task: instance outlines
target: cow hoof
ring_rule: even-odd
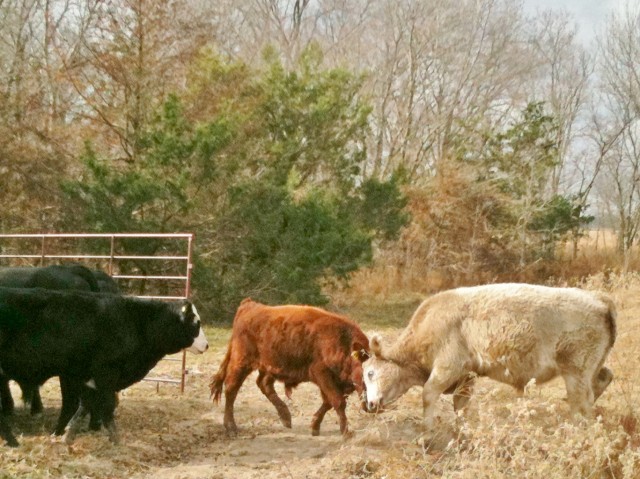
[[[292,423],[291,419],[287,420],[288,419],[281,419],[283,426],[289,429],[293,428],[292,427]]]
[[[94,431],[100,431],[102,426],[101,423],[94,423],[90,422],[89,425],[89,430]]]
[[[311,433],[313,437],[314,436],[319,436],[320,434],[320,430],[318,429],[312,429]]]
[[[349,430],[346,431],[342,433],[343,440],[348,440],[354,437],[355,433],[353,431]]]
[[[234,438],[238,436],[238,431],[237,427],[227,427],[229,428],[225,428],[227,437]]]

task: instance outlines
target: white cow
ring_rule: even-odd
[[[485,376],[513,386],[521,392],[532,378],[540,384],[560,375],[564,378],[571,411],[592,417],[594,403],[611,381],[613,374],[603,364],[614,343],[616,334],[616,311],[613,302],[606,295],[574,288],[557,288],[525,284],[495,284],[483,286],[460,288],[439,293],[425,300],[418,308],[405,329],[393,345],[384,348],[378,335],[371,337],[370,346],[374,356],[364,363],[364,376],[368,411],[376,411],[393,402],[414,385],[423,385],[423,407],[425,426],[433,428],[433,408],[441,393],[453,393],[454,410],[464,407],[468,401],[475,376]]]

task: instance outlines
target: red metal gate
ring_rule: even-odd
[[[137,294],[136,297],[163,300],[177,300],[189,298],[191,290],[191,273],[193,268],[192,259],[194,235],[190,233],[122,233],[43,233],[39,234],[0,234],[0,261],[9,261],[14,264],[20,260],[34,266],[36,261],[41,266],[53,261],[70,260],[82,262],[94,261],[104,264],[106,271],[116,280],[120,279],[130,281],[161,281],[177,283],[179,286],[173,294]],[[182,244],[180,253],[165,255],[138,255],[118,254],[118,240],[132,240],[133,239],[176,240]],[[163,274],[155,275],[119,274],[118,262],[126,260],[137,261],[163,261],[179,265],[174,269],[175,274],[167,275]],[[73,245],[67,244],[63,246],[59,242],[69,243],[73,240],[91,240],[108,241],[104,248],[108,250],[108,254],[88,254],[73,252]],[[183,350],[180,358],[168,357],[164,360],[181,362],[180,379],[147,376],[144,380],[160,383],[173,383],[180,384],[180,391],[184,393],[187,372],[186,363],[186,354]],[[13,245],[3,244],[12,240],[18,242]],[[38,250],[30,251],[28,246]],[[59,250],[66,250],[62,254]]]

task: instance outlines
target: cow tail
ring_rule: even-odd
[[[228,366],[231,358],[234,335],[232,332],[232,334],[226,354],[221,364],[217,373],[212,377],[209,385],[210,387],[210,395],[215,403],[219,403],[227,373]],[[241,312],[252,307],[252,306],[256,304],[251,298],[244,298],[241,302],[236,312],[233,323],[235,329],[236,322],[241,315]]]
[[[217,373],[211,378],[210,385],[210,395],[215,403],[219,403],[220,397],[222,392],[225,379],[227,374],[227,370],[231,355],[232,342],[230,341],[226,354],[221,364]]]
[[[616,339],[617,331],[616,318],[617,320],[617,311],[614,303],[609,297],[605,297],[605,302],[608,307],[607,315],[606,316],[606,320],[610,335],[609,342],[609,347],[612,348]]]

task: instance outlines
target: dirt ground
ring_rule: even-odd
[[[640,285],[637,290],[620,293],[620,350],[610,363],[617,379],[597,403],[601,418],[594,423],[573,425],[569,420],[563,383],[559,380],[529,388],[522,399],[506,386],[481,378],[464,416],[454,416],[449,395],[440,399],[438,416],[441,424],[437,437],[425,437],[420,427],[421,409],[420,388],[413,388],[397,402],[394,409],[375,416],[361,411],[356,396],[351,396],[347,412],[353,437],[342,438],[334,411],[327,413],[319,437],[310,436],[310,420],[321,401],[316,385],[300,384],[288,403],[292,413],[293,429],[283,428],[273,407],[255,385],[255,373],[247,379],[236,401],[236,420],[240,429],[238,437],[228,438],[222,425],[222,405],[215,406],[209,398],[208,383],[223,357],[229,330],[218,328],[209,329],[210,350],[200,356],[187,355],[188,381],[184,395],[173,385],[142,382],[122,392],[116,418],[121,436],[121,445],[110,445],[105,431],[80,433],[72,447],[49,435],[57,417],[60,400],[57,382],[53,379],[43,386],[44,415],[33,418],[19,405],[12,421],[21,446],[14,449],[2,446],[0,478],[151,478],[155,479],[270,478],[369,478],[458,477],[462,478],[529,477],[640,477],[640,457],[635,406],[640,395],[636,386],[636,368],[622,365],[628,355],[635,357],[639,338],[636,314],[640,309]],[[161,362],[160,374],[177,370],[175,363]],[[375,328],[392,337],[400,328]],[[16,387],[14,397],[20,398]]]
[[[385,419],[375,417],[359,410],[356,396],[351,396],[347,412],[354,435],[346,441],[340,433],[336,414],[331,411],[326,415],[319,437],[310,436],[310,419],[321,403],[317,387],[311,384],[301,384],[294,392],[289,404],[294,427],[287,429],[282,426],[273,407],[255,385],[255,373],[246,380],[236,402],[236,418],[240,431],[236,438],[228,438],[222,425],[223,405],[215,406],[209,398],[207,383],[222,359],[225,349],[219,348],[200,357],[187,356],[189,373],[185,394],[180,394],[176,386],[143,382],[122,392],[116,418],[121,436],[121,444],[116,446],[108,442],[106,431],[81,433],[70,448],[59,439],[49,435],[57,417],[59,405],[59,390],[56,380],[49,381],[42,389],[46,410],[43,416],[33,418],[21,407],[19,390],[12,384],[17,410],[12,422],[21,445],[18,449],[3,448],[1,477],[60,477],[187,479],[224,478],[352,477],[370,474],[380,468],[380,452],[393,443],[400,459],[405,447],[417,452],[418,446],[410,444],[418,433],[418,407],[411,407],[401,415],[391,414]],[[167,372],[177,366],[160,366]],[[283,388],[278,387],[279,394],[284,398]]]

